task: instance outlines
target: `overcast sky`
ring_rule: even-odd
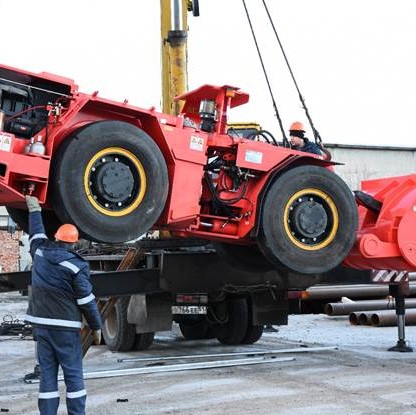
[[[416,146],[413,138],[416,89],[416,61],[415,57],[416,27],[416,0],[267,0],[268,5],[291,65],[316,126],[325,142],[378,145]],[[36,72],[47,71],[74,79],[80,86],[82,92],[100,91],[101,96],[117,100],[128,98],[131,104],[147,108],[153,105],[160,109],[160,0],[74,0],[67,2],[48,0],[0,0],[3,40],[0,62]],[[250,102],[229,114],[234,121],[257,121],[280,138],[278,125],[245,15],[241,0],[200,0],[200,17],[189,16],[189,89],[195,88],[205,83],[235,85],[250,94]],[[260,0],[246,0],[266,63],[276,100],[285,126],[295,120],[306,121],[295,90]]]

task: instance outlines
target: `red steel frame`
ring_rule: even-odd
[[[251,243],[250,234],[256,230],[263,193],[276,173],[290,165],[313,164],[329,168],[333,164],[317,156],[256,141],[232,137],[226,133],[228,109],[247,103],[250,96],[234,87],[205,85],[178,98],[184,102],[182,113],[174,116],[157,112],[154,108],[146,109],[101,98],[96,92],[90,95],[79,92],[78,87],[72,80],[47,73],[36,74],[1,65],[0,72],[13,74],[19,79],[46,80],[64,87],[68,92],[68,104],[57,111],[53,103],[50,107],[46,151],[45,155],[25,154],[24,150],[28,140],[0,131],[1,143],[11,140],[11,148],[7,151],[0,145],[0,204],[20,208],[25,208],[24,197],[25,191],[35,184],[35,194],[45,208],[50,208],[48,190],[51,160],[59,147],[72,132],[84,125],[100,120],[119,120],[128,122],[144,130],[158,145],[166,161],[169,177],[169,195],[163,212],[154,228],[167,229],[185,236],[198,236],[244,244]],[[359,206],[359,226],[356,245],[343,263],[348,266],[363,269],[373,268],[377,269],[416,270],[416,175],[366,181],[362,182],[362,190],[381,203],[380,212]],[[247,169],[251,175],[244,198],[233,204],[234,218],[213,215],[209,207],[210,194],[204,179],[205,168],[209,155],[220,153],[241,169]],[[201,100],[215,100],[217,110],[217,120],[213,131],[209,133],[198,128],[201,122],[199,111]],[[217,180],[217,185],[223,186],[222,199],[234,199],[235,193],[227,188],[227,175],[221,171]],[[45,138],[45,129],[38,133]]]
[[[411,175],[363,181],[361,185],[362,190],[376,200],[382,203],[380,212],[374,211],[363,206],[359,206],[359,226],[356,244],[344,262],[346,266],[362,269],[378,269],[411,271],[416,270],[416,174]]]
[[[98,120],[119,120],[128,122],[142,129],[152,137],[162,151],[168,168],[170,189],[165,209],[156,224],[156,228],[167,229],[185,235],[216,237],[220,240],[229,239],[236,243],[251,243],[248,236],[255,226],[262,192],[266,184],[277,171],[293,163],[304,163],[328,166],[332,164],[317,156],[260,142],[232,137],[226,134],[228,109],[248,102],[250,96],[231,86],[204,86],[177,98],[184,102],[182,113],[174,116],[158,112],[153,108],[145,109],[101,98],[96,92],[90,95],[79,92],[78,87],[72,80],[45,73],[36,74],[0,65],[0,67],[34,79],[45,79],[67,86],[70,98],[69,105],[61,109],[57,115],[52,104],[50,111],[45,155],[23,154],[28,140],[8,134],[13,142],[11,151],[0,151],[0,166],[5,172],[0,177],[0,204],[24,209],[24,190],[29,183],[36,184],[36,194],[43,206],[50,209],[48,193],[49,173],[51,160],[61,144],[72,132],[85,125]],[[208,155],[213,150],[222,152],[240,168],[252,171],[254,176],[249,182],[245,198],[232,207],[239,212],[237,219],[213,216],[201,201],[201,196],[209,197],[203,177]],[[198,127],[200,123],[199,106],[203,99],[215,100],[218,113],[213,133],[202,132]],[[221,196],[226,199],[236,197],[233,192],[224,191]],[[37,134],[46,137],[45,129]]]

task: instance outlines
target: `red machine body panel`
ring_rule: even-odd
[[[361,269],[378,269],[416,271],[416,174],[411,175],[363,181],[361,185],[361,190],[372,197],[379,205],[379,209],[370,208],[365,206],[359,206],[359,226],[356,244],[344,262],[348,266]]]
[[[24,209],[24,194],[34,189],[44,208],[53,208],[49,192],[51,164],[56,154],[67,138],[83,127],[95,122],[105,120],[116,120],[129,123],[145,131],[156,143],[163,155],[169,172],[169,194],[163,211],[154,228],[169,229],[188,235],[203,236],[209,235],[214,238],[243,241],[253,228],[256,220],[259,193],[274,172],[302,157],[308,159],[313,164],[327,166],[331,164],[314,155],[306,155],[290,149],[233,137],[226,134],[228,109],[246,103],[250,96],[234,87],[205,85],[178,98],[184,102],[182,113],[177,117],[157,112],[154,108],[146,109],[102,98],[96,93],[89,95],[80,93],[76,84],[72,80],[46,73],[36,74],[0,65],[0,77],[11,81],[3,89],[12,89],[15,85],[24,85],[29,89],[48,89],[48,94],[39,91],[40,108],[44,122],[34,135],[18,136],[18,126],[8,128],[17,133],[4,132],[13,144],[4,151],[0,145],[0,204]],[[226,154],[225,159],[235,164],[237,170],[251,171],[253,177],[246,189],[246,197],[233,205],[234,219],[224,218],[206,210],[201,201],[202,193],[209,197],[203,185],[206,164],[211,155]],[[205,101],[216,103],[216,118],[215,129],[207,132],[200,128],[201,115],[200,106]],[[26,151],[30,140],[39,140],[45,147],[44,155]],[[235,198],[236,188],[224,188],[221,196],[226,200]],[[13,114],[7,120],[20,119],[19,115]],[[23,108],[23,115],[28,108]]]
[[[353,198],[346,184],[332,172],[334,163],[319,156],[294,150],[281,145],[273,138],[274,144],[233,136],[227,132],[228,110],[248,102],[249,95],[229,85],[219,86],[205,85],[176,99],[183,102],[181,114],[174,116],[99,97],[97,92],[90,95],[79,92],[73,80],[46,73],[36,74],[0,64],[0,204],[13,209],[25,210],[25,193],[37,195],[44,210],[53,213],[61,223],[66,221],[76,224],[83,235],[99,241],[118,242],[136,238],[151,229],[168,230],[180,236],[191,236],[246,246],[260,244],[262,254],[280,267],[311,273],[338,265],[349,251],[355,239],[350,230],[356,227],[357,217]],[[349,267],[405,270],[416,269],[416,242],[413,236],[416,223],[416,175],[362,182],[362,191],[373,200],[371,208],[363,203],[359,208],[359,225],[356,244],[344,262]],[[340,255],[340,260],[329,261],[330,256]],[[82,204],[84,211],[78,215],[78,203]],[[97,228],[104,229],[100,234],[94,234]],[[160,172],[151,164],[156,162]],[[72,204],[72,197],[80,201]]]

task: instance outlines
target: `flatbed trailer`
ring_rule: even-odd
[[[90,264],[93,292],[101,301],[119,297],[104,323],[103,336],[108,347],[113,350],[124,351],[132,349],[145,349],[151,345],[155,332],[170,330],[173,322],[177,322],[185,338],[194,339],[217,338],[222,344],[250,344],[260,339],[265,324],[284,325],[288,324],[289,306],[288,291],[303,289],[318,282],[333,281],[366,282],[369,278],[369,272],[340,268],[330,273],[318,275],[283,275],[276,270],[258,271],[238,269],[219,254],[213,246],[190,240],[183,242],[164,240],[145,240],[129,246],[112,247],[96,245],[92,248],[81,251]],[[0,274],[0,292],[26,289],[30,283],[30,271]],[[133,269],[117,270],[128,249],[137,251]]]

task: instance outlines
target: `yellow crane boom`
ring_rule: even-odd
[[[187,18],[187,12],[192,11],[194,16],[199,16],[199,6],[197,0],[161,0],[161,46],[162,78],[162,111],[171,114],[176,115],[179,113],[180,103],[174,101],[174,97],[186,93],[188,89],[187,76],[187,35],[188,31]]]

